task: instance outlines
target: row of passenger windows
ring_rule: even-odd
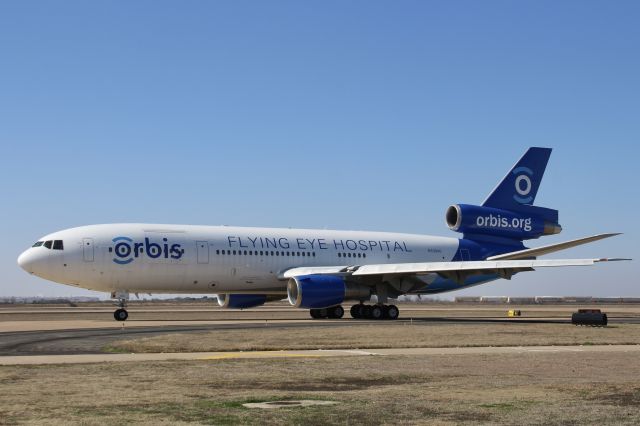
[[[48,240],[46,241],[38,241],[31,247],[38,247],[43,246],[48,249],[58,250],[62,250],[64,249],[63,244],[63,240]]]
[[[315,257],[317,253],[313,252],[305,252],[273,251],[269,251],[237,250],[216,250],[216,255],[245,255],[276,256],[280,256]]]
[[[366,258],[366,253],[350,253],[352,252],[346,253],[340,253],[339,251],[338,256],[339,257],[349,257]]]
[[[266,256],[277,256],[310,257],[316,257],[316,252],[300,252],[278,251],[273,251],[233,250],[220,250],[216,250],[216,255],[247,255],[251,256],[255,255]],[[366,253],[338,253],[338,257],[366,258]]]

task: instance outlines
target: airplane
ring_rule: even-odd
[[[386,304],[392,299],[409,294],[426,295],[458,290],[500,279],[510,279],[518,273],[546,267],[588,266],[599,262],[630,259],[558,259],[542,260],[537,257],[620,234],[606,233],[535,248],[525,247],[523,241],[561,233],[557,210],[533,205],[551,153],[551,148],[530,147],[480,205],[456,204],[446,209],[445,220],[451,230],[462,234],[462,239],[402,233],[244,227],[149,224],[106,224],[77,227],[60,231],[44,236],[20,255],[17,261],[20,267],[29,273],[54,282],[109,293],[116,303],[114,320],[125,321],[129,317],[126,308],[131,293],[168,293],[215,294],[220,307],[231,309],[247,309],[285,298],[296,308],[308,309],[312,318],[342,318],[344,314],[343,302],[354,301],[349,312],[353,318],[384,319],[396,320],[400,314],[397,306]],[[367,304],[375,296],[376,304]]]

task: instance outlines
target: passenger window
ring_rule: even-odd
[[[364,259],[366,257],[366,253],[363,253],[362,257],[363,256]]]
[[[316,255],[316,253],[314,252],[312,254],[314,258]]]
[[[224,250],[222,250],[222,255],[225,255],[226,253],[226,251]]]
[[[56,250],[63,250],[63,241],[61,240],[54,240],[53,245],[53,249]]]
[[[44,243],[44,247],[48,248],[46,249],[51,249],[52,247],[52,243],[54,243],[50,240],[45,242]]]
[[[220,250],[218,250],[220,249],[216,250],[216,254],[219,255],[220,254]]]

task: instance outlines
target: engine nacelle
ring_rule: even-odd
[[[451,230],[467,234],[479,234],[496,236],[521,240],[537,238],[544,235],[558,234],[562,229],[560,225],[554,222],[550,222],[533,214],[522,212],[516,212],[480,206],[461,204],[449,206],[446,213],[446,222]]]
[[[250,308],[262,305],[267,301],[267,296],[258,294],[217,294],[216,296],[219,306],[226,309],[243,309]]]
[[[306,308],[310,309],[325,308],[341,304],[344,300],[353,299],[368,299],[371,295],[371,288],[360,284],[345,282],[342,277],[330,275],[323,275],[316,274],[290,278],[287,285],[287,293],[289,302],[294,306],[298,308]]]

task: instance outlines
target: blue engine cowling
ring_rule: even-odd
[[[216,297],[220,307],[228,309],[243,309],[250,308],[262,305],[266,302],[268,296],[257,294],[218,294]]]
[[[371,288],[360,284],[345,282],[343,278],[339,276],[314,274],[295,277],[291,278],[287,285],[287,293],[289,302],[297,308],[314,309],[321,308],[325,308],[341,304],[344,300],[351,299],[359,299],[363,300],[368,299],[371,295]]]
[[[446,213],[446,222],[451,230],[468,234],[476,234],[496,236],[520,240],[533,239],[545,235],[558,234],[562,229],[560,225],[530,213],[526,212],[516,212],[480,206],[461,204],[449,206]]]

